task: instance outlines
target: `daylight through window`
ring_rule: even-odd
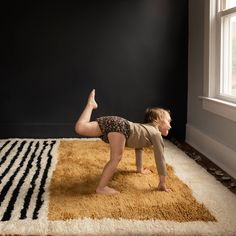
[[[218,86],[218,96],[226,100],[232,101],[236,101],[236,0],[221,0],[218,5],[219,9],[218,15],[220,19],[219,20],[220,24],[218,29],[221,34],[221,41],[220,43],[221,49],[220,66],[221,64],[220,73],[220,80]]]

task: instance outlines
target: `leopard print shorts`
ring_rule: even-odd
[[[108,137],[108,133],[113,132],[117,132],[121,133],[126,137],[124,138],[128,139],[130,132],[130,126],[128,120],[125,119],[117,116],[106,116],[98,118],[97,117],[97,121],[102,132],[102,136],[99,137],[104,141],[104,142],[109,143]]]

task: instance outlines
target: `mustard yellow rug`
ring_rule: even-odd
[[[160,192],[157,191],[158,179],[154,162],[152,149],[144,149],[144,162],[146,167],[150,169],[153,173],[149,175],[136,174],[134,150],[127,148],[119,165],[118,169],[113,178],[110,185],[122,193],[114,196],[107,196],[95,194],[95,189],[104,166],[109,158],[109,146],[101,141],[61,141],[59,149],[59,158],[56,170],[53,175],[50,187],[49,220],[57,220],[74,219],[87,217],[95,219],[110,218],[116,219],[145,220],[172,220],[181,222],[201,220],[206,222],[211,221],[216,221],[215,218],[203,204],[198,203],[192,195],[190,188],[174,175],[173,168],[168,165],[168,180],[167,185],[172,189],[172,193]]]
[[[170,142],[165,141],[166,146],[165,150],[168,167],[168,179],[167,184],[173,191],[169,193],[156,191],[158,181],[152,149],[144,149],[144,166],[150,169],[152,173],[148,175],[136,174],[134,150],[126,148],[123,157],[113,178],[110,185],[120,191],[120,194],[111,196],[97,195],[95,190],[103,168],[109,157],[109,146],[101,141],[92,139],[50,139],[46,140],[23,139],[0,140],[0,234],[69,235],[180,235],[236,235],[236,198],[233,194]]]

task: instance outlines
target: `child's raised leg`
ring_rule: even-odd
[[[103,170],[102,175],[100,181],[96,190],[96,193],[103,194],[115,194],[119,193],[118,191],[112,188],[107,186],[109,181],[112,177],[122,157],[123,152],[125,147],[125,143],[126,139],[124,135],[120,133],[116,132],[112,132],[108,134],[108,137],[110,145],[110,159],[105,166]]]
[[[93,89],[90,94],[88,98],[87,104],[81,115],[76,123],[75,128],[76,133],[77,133],[84,136],[97,137],[102,135],[102,133],[100,129],[97,121],[90,121],[93,109],[96,109],[98,106],[95,100],[95,89]]]

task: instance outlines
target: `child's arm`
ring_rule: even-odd
[[[135,149],[136,164],[137,172],[141,173],[142,169],[143,169],[143,165],[142,160],[143,149]]]
[[[143,174],[150,174],[151,172],[151,171],[145,168],[143,168],[142,157],[143,153],[143,149],[135,149],[136,164],[137,172]]]
[[[156,135],[152,137],[152,141],[154,150],[155,161],[156,163],[157,169],[159,176],[159,181],[158,188],[156,188],[160,191],[164,191],[168,192],[171,190],[166,187],[166,181],[167,171],[164,154],[164,143],[162,138],[161,135]]]

